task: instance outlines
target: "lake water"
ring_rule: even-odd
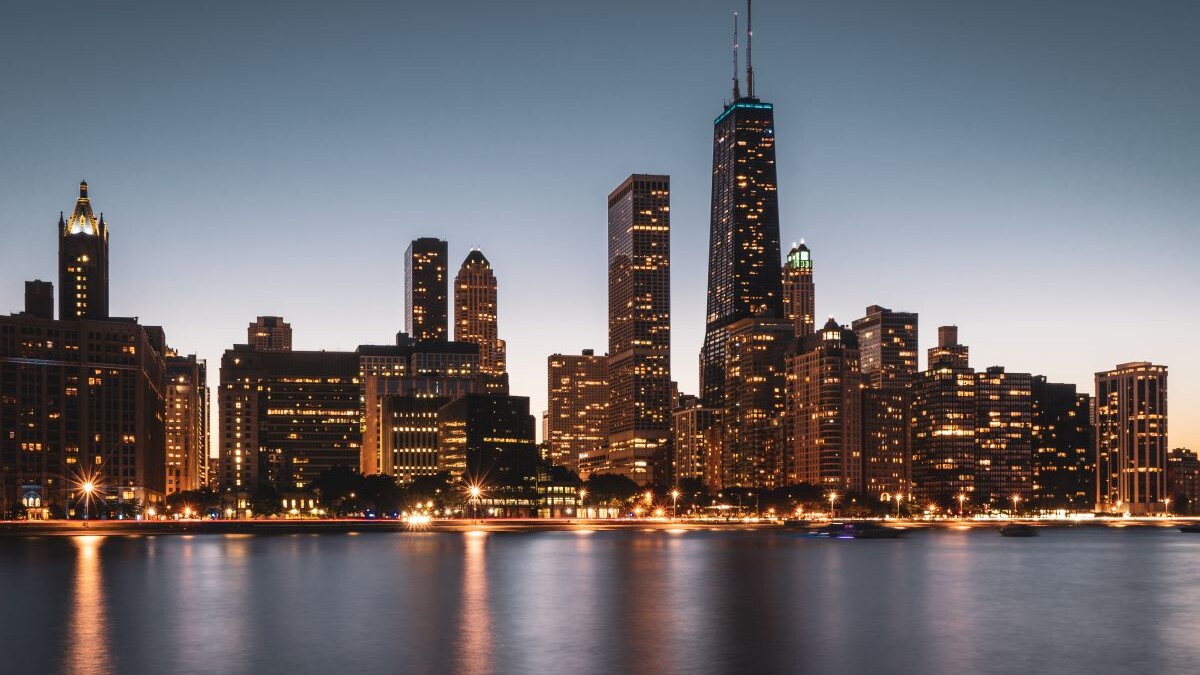
[[[625,531],[464,534],[459,533],[262,536],[0,538],[0,673],[63,674],[257,673],[298,675],[345,673],[875,673],[967,675],[979,673],[1195,674],[1200,671],[1200,537],[1164,528],[1052,529],[1033,539],[1001,538],[994,530],[918,532],[902,540],[822,540],[781,532],[697,531]]]

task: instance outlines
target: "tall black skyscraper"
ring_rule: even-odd
[[[88,194],[87,182],[80,182],[79,195],[72,216],[65,220],[61,211],[58,223],[59,237],[59,319],[106,319],[109,315],[108,282],[108,229],[102,215],[98,218],[94,215]]]
[[[436,340],[443,341],[448,339],[448,245],[446,241],[428,237],[413,240],[405,254],[405,332],[417,340]]]
[[[780,252],[773,105],[762,101],[755,95],[751,48],[752,31],[747,13],[746,96],[741,95],[737,64],[736,23],[735,28],[733,98],[714,122],[713,163],[706,335],[700,356],[702,397],[710,405],[722,405],[724,400],[727,327],[745,318],[779,318],[784,317]]]

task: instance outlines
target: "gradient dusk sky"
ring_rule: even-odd
[[[475,246],[492,261],[500,283],[500,333],[507,340],[513,394],[530,396],[535,416],[545,408],[547,354],[606,348],[606,194],[632,172],[668,173],[672,178],[673,371],[683,391],[695,393],[704,319],[712,124],[730,90],[731,14],[745,9],[738,0],[620,2],[9,3],[0,8],[0,58],[5,64],[0,103],[0,312],[20,311],[24,279],[56,279],[57,212],[71,210],[81,178],[111,225],[111,311],[165,327],[169,344],[208,359],[213,387],[222,350],[239,341],[256,315],[283,315],[294,327],[296,349],[351,350],[362,343],[390,343],[403,324],[403,250],[417,236],[448,239],[453,270]],[[940,324],[957,324],[976,368],[1000,365],[1093,389],[1093,373],[1126,361],[1149,360],[1170,366],[1170,445],[1200,449],[1200,245],[1200,1],[760,1],[755,4],[755,70],[759,96],[775,104],[783,246],[804,236],[814,252],[818,315],[849,323],[870,303],[920,313],[922,362]]]

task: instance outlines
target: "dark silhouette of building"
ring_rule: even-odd
[[[69,219],[65,220],[61,211],[59,221],[59,319],[82,318],[100,320],[109,318],[109,259],[108,226],[103,217],[94,215],[88,194],[87,182],[81,182],[75,207]]]
[[[417,340],[446,340],[448,336],[448,242],[436,238],[424,237],[412,241],[405,253],[405,332]]]
[[[788,359],[787,390],[788,437],[787,463],[789,484],[806,483],[834,491],[862,493],[862,380],[858,340],[853,330],[842,327],[831,317],[819,332],[800,339],[796,353]]]
[[[25,281],[25,309],[22,316],[35,318],[54,319],[54,298],[53,283],[39,280]]]
[[[1176,448],[1169,451],[1167,458],[1167,476],[1168,494],[1171,502],[1165,506],[1168,512],[1193,515],[1200,511],[1200,457],[1194,452],[1186,448]]]
[[[872,498],[881,498],[886,494],[890,498],[911,493],[911,385],[918,371],[918,317],[916,313],[896,312],[878,305],[873,305],[865,309],[866,316],[853,322],[853,328],[858,338],[861,370],[864,380],[862,411],[863,429],[863,488]]]
[[[254,323],[248,324],[247,335],[247,344],[259,351],[292,351],[292,329],[289,323],[285,322],[282,317],[274,316],[259,316]]]
[[[454,341],[478,344],[479,348],[479,368],[487,391],[498,393],[508,393],[508,375],[506,369],[506,344],[498,335],[498,295],[497,282],[490,261],[477,249],[471,251],[463,262],[454,282],[455,312]]]
[[[975,432],[976,428],[975,373],[969,365],[969,351],[967,346],[958,344],[957,326],[941,326],[938,345],[929,350],[928,369],[919,373],[913,385],[912,426],[912,478],[915,498],[922,504],[935,503],[944,507],[957,506],[959,494],[972,503],[975,499]]]
[[[795,332],[798,337],[805,337],[814,333],[815,321],[815,287],[813,277],[813,263],[810,251],[802,238],[800,243],[793,246],[786,258],[783,268],[783,278],[782,282],[785,317],[793,322]]]
[[[554,354],[548,357],[547,368],[548,405],[544,430],[544,440],[549,446],[549,460],[554,465],[560,465],[575,471],[589,472],[594,464],[603,467],[608,439],[608,358],[589,349],[577,355]]]
[[[1095,373],[1096,402],[1097,482],[1096,509],[1104,511],[1143,514],[1161,511],[1165,508],[1164,499],[1168,497],[1165,472],[1167,453],[1167,367],[1144,362],[1133,362],[1118,365],[1114,370]]]
[[[672,394],[670,364],[670,179],[666,175],[633,174],[608,196],[609,326],[608,374],[609,390],[608,421],[608,446],[604,470],[623,474],[640,483],[655,482],[666,484],[669,480]]]
[[[1033,484],[1032,505],[1039,510],[1087,511],[1093,507],[1095,490],[1094,430],[1090,417],[1091,398],[1087,393],[1078,393],[1074,384],[1049,383],[1045,376],[1035,376],[1032,381],[1032,438]]]
[[[755,97],[749,22],[747,32],[746,95],[741,95],[735,50],[732,99],[714,122],[706,332],[700,358],[701,396],[709,406],[725,406],[727,350],[730,325],[746,319],[779,319],[784,317],[781,265],[773,105]]]
[[[461,477],[466,484],[482,487],[481,505],[492,515],[507,516],[532,516],[537,504],[537,478],[538,458],[535,435],[535,421],[529,410],[529,398],[495,394],[468,394],[448,403],[439,412],[438,424],[439,468]]]

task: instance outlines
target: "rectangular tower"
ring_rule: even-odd
[[[1013,499],[1017,499],[1016,508],[1029,503],[1032,495],[1032,376],[1027,373],[1011,373],[1000,367],[990,367],[976,375],[975,399],[976,403],[976,504],[989,505],[992,509],[1000,510],[1014,506]]]
[[[72,216],[66,221],[60,213],[59,226],[59,318],[64,320],[85,318],[102,320],[109,318],[108,259],[108,229],[102,215],[98,218],[93,213],[86,182],[80,182],[79,195]]]
[[[417,340],[448,340],[448,242],[434,238],[424,237],[412,241],[405,253],[405,332]]]
[[[1165,508],[1166,489],[1167,425],[1167,367],[1144,362],[1133,362],[1118,365],[1114,370],[1095,373],[1096,399],[1097,488],[1096,510],[1144,514],[1161,511]]]
[[[171,349],[165,359],[166,379],[165,395],[166,399],[166,494],[198,490],[207,485],[209,446],[209,390],[206,377],[206,362],[194,355],[180,356]]]
[[[935,503],[945,508],[957,506],[960,493],[968,503],[975,501],[975,431],[976,427],[975,374],[969,363],[969,347],[958,343],[957,326],[944,326],[939,329],[939,345],[929,350],[928,369],[919,373],[913,385],[912,422],[912,479],[915,497],[922,504]]]
[[[1049,383],[1045,376],[1037,376],[1032,379],[1033,505],[1036,509],[1051,510],[1086,511],[1093,507],[1095,488],[1094,428],[1090,416],[1091,398],[1089,394],[1077,392],[1075,384]]]
[[[608,444],[608,377],[607,358],[589,349],[578,355],[555,354],[550,356],[547,364],[548,408],[545,419],[544,440],[549,446],[550,463],[580,471],[580,457],[594,461]]]
[[[609,346],[608,361],[609,405],[608,409],[609,431],[607,467],[640,483],[668,481],[672,399],[670,369],[670,176],[633,174],[608,196],[609,230]]]
[[[274,316],[259,316],[254,323],[249,324],[247,330],[247,344],[253,348],[262,351],[292,351],[292,328],[282,317]]]

